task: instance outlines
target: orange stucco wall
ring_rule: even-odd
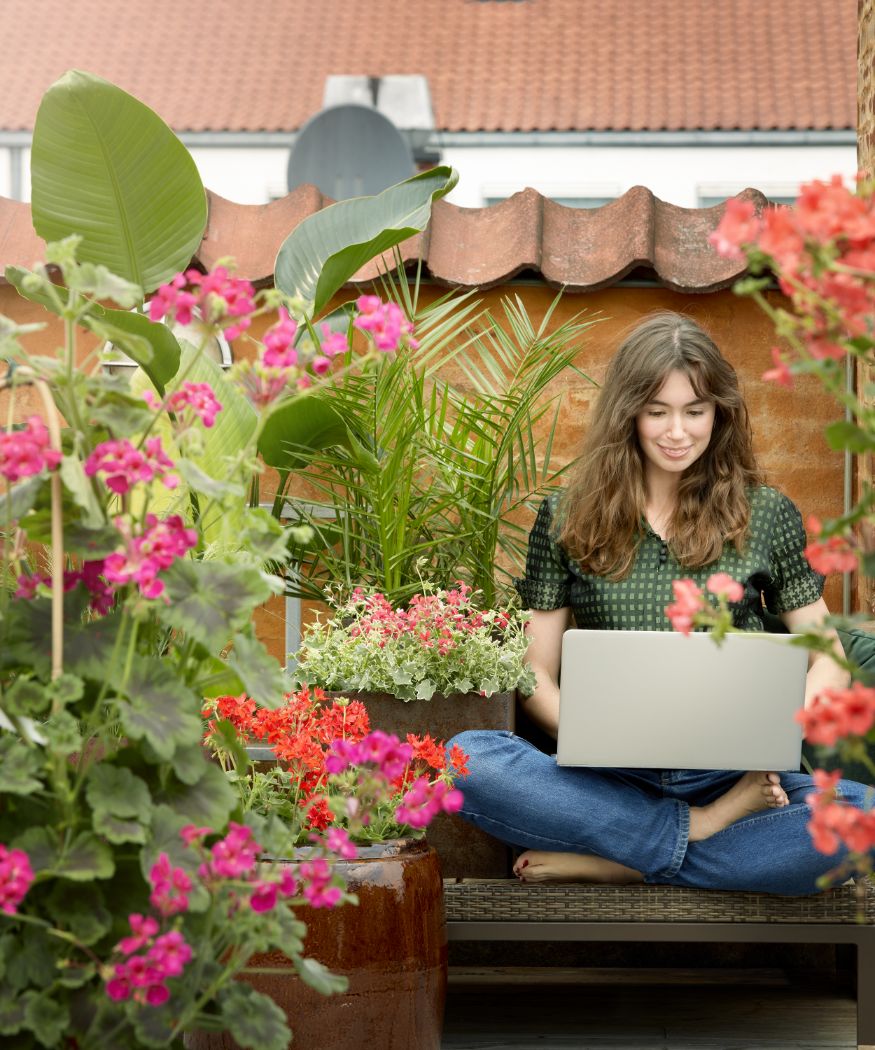
[[[843,495],[843,462],[840,454],[830,451],[823,437],[824,426],[838,416],[837,409],[813,378],[798,378],[792,391],[762,381],[761,375],[770,365],[770,349],[774,340],[770,322],[753,303],[726,291],[709,295],[684,295],[657,288],[616,286],[599,292],[564,296],[554,315],[556,326],[581,310],[602,320],[586,333],[576,360],[578,367],[599,383],[622,333],[650,311],[667,308],[687,312],[709,331],[738,372],[752,416],[756,448],[769,481],[795,500],[805,516],[812,514],[827,518],[841,514]],[[560,427],[553,454],[556,467],[575,456],[595,388],[570,371],[554,380],[554,392],[563,394]],[[556,293],[535,283],[488,291],[479,297],[499,317],[502,294],[519,294],[535,323],[544,315]],[[277,598],[258,618],[259,632],[278,658],[285,659],[283,603]],[[47,320],[39,309],[22,300],[9,285],[0,285],[0,312],[24,323]],[[36,352],[49,352],[62,338],[60,324],[53,319],[46,330],[29,338],[28,345]],[[834,578],[828,582],[827,601],[835,611],[841,608],[840,582]],[[94,339],[83,333],[79,350],[83,357],[96,347]],[[444,293],[445,289],[424,288],[424,299]],[[262,499],[269,498],[270,478],[262,486]],[[242,339],[234,352],[247,352]],[[20,410],[35,410],[24,400]]]

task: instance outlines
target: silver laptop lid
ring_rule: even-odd
[[[728,635],[720,647],[705,632],[685,636],[675,632],[568,630],[563,637],[557,762],[561,765],[675,769],[799,770],[802,734],[793,714],[803,706],[808,651],[788,643],[791,636],[747,632]]]

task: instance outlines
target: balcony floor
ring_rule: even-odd
[[[856,1050],[856,1004],[852,991],[836,982],[791,976],[781,969],[559,969],[507,967],[476,968],[452,966],[441,1050],[708,1050]]]

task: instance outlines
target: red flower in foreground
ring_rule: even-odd
[[[867,733],[875,721],[875,689],[866,687],[856,681],[850,688],[826,688],[817,695],[809,707],[796,713],[796,720],[802,725],[805,738],[811,743],[831,747],[841,738],[851,735],[861,736]]]
[[[675,630],[686,635],[690,634],[692,629],[695,615],[704,608],[704,596],[702,590],[690,579],[672,580],[672,586],[676,601],[666,607],[665,612]]]

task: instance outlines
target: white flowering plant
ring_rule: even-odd
[[[428,700],[437,695],[479,693],[485,696],[517,689],[529,693],[534,687],[534,675],[524,660],[528,642],[525,630],[528,614],[516,608],[482,610],[476,606],[477,593],[460,582],[456,587],[413,595],[406,608],[394,606],[381,592],[367,594],[358,587],[345,600],[329,593],[333,614],[325,621],[318,620],[305,630],[295,673],[301,684],[317,685],[328,690],[353,690],[388,693],[404,700]]]

